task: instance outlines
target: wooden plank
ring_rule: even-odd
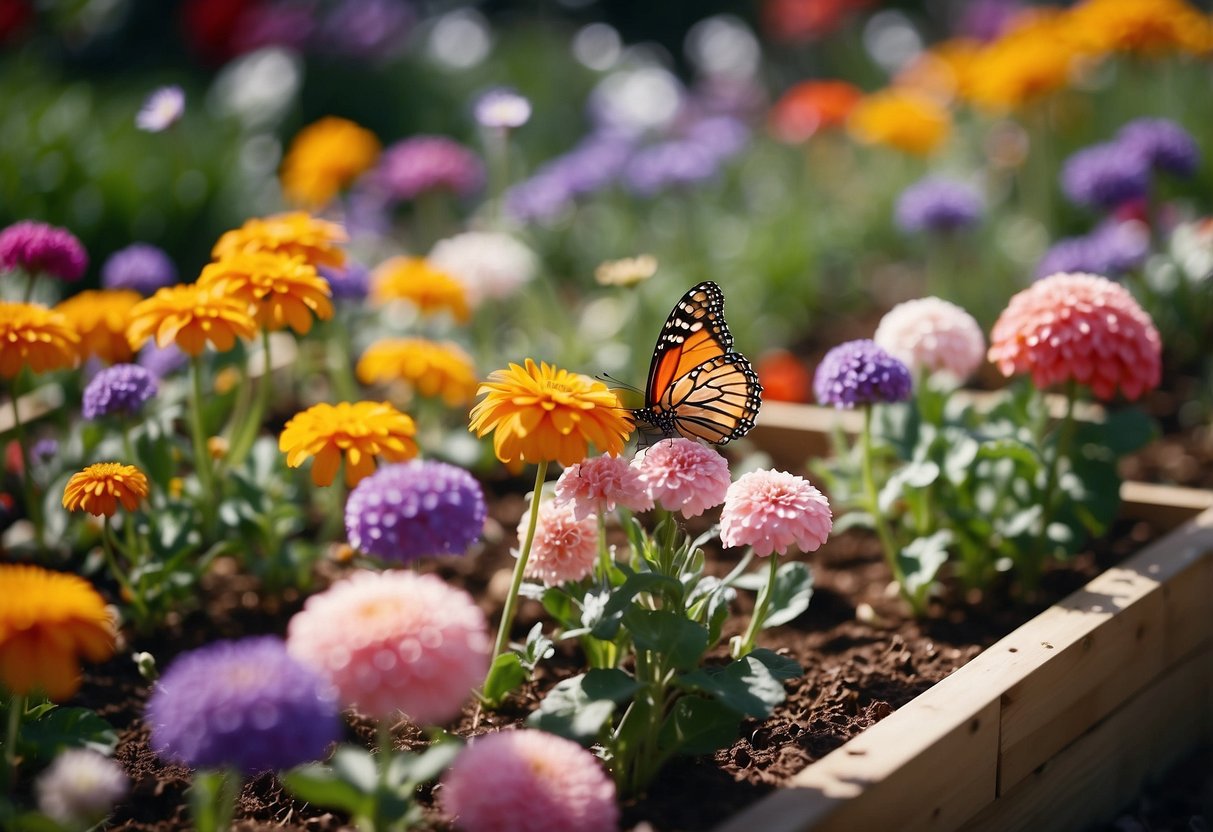
[[[1122,515],[1133,519],[1147,519],[1165,528],[1174,528],[1203,511],[1213,506],[1213,491],[1169,485],[1162,485],[1133,481],[1123,482],[1120,491]]]
[[[64,399],[62,388],[57,384],[47,384],[17,398],[17,406],[23,424],[27,424],[52,412],[63,405]],[[14,428],[12,400],[8,397],[0,405],[0,434],[6,433]]]

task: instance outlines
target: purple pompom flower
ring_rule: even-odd
[[[318,270],[321,277],[328,281],[334,300],[361,300],[367,297],[369,285],[369,271],[365,266],[349,260],[343,267],[333,267],[321,266]]]
[[[130,289],[146,296],[153,295],[158,289],[178,283],[178,272],[172,261],[162,249],[146,243],[135,243],[113,253],[102,266],[101,277],[103,286],[108,289]]]
[[[151,748],[163,758],[201,770],[232,766],[248,775],[287,768],[323,757],[329,745],[340,737],[341,724],[333,692],[319,675],[290,656],[283,641],[275,637],[258,637],[219,642],[179,655],[157,683],[148,703],[144,719],[151,729]]]
[[[359,483],[347,499],[345,517],[348,540],[354,548],[384,560],[406,562],[433,555],[462,554],[481,535],[487,513],[483,491],[474,477],[463,469],[443,462],[426,460],[385,466]]]
[[[1168,119],[1156,118],[1143,118],[1132,121],[1120,130],[1117,137],[1118,142],[1142,156],[1148,166],[1157,171],[1165,172],[1183,178],[1188,178],[1195,174],[1200,162],[1200,151],[1192,135],[1178,124]]]
[[[0,270],[21,270],[32,276],[43,274],[68,282],[80,280],[87,266],[88,258],[83,245],[71,232],[66,229],[35,221],[20,221],[0,231]]]
[[[148,132],[162,132],[177,122],[184,115],[185,103],[185,94],[180,86],[172,85],[156,89],[148,97],[136,116],[135,123],[139,129]]]
[[[157,346],[152,338],[141,351],[137,359],[138,364],[152,373],[155,377],[162,379],[182,368],[188,363],[188,357],[177,347],[171,344],[162,348]]]
[[[1142,222],[1107,219],[1088,235],[1061,239],[1048,250],[1038,264],[1034,275],[1038,279],[1057,273],[1089,273],[1111,276],[1121,275],[1139,268],[1145,261],[1149,253],[1150,234]]]
[[[843,343],[829,351],[818,366],[814,380],[814,389],[817,402],[845,409],[871,404],[899,402],[909,397],[912,385],[911,373],[905,364],[892,356],[872,340],[863,339]]]
[[[437,191],[447,191],[465,197],[479,188],[485,178],[482,162],[472,151],[450,138],[432,135],[422,135],[399,141],[383,152],[375,177],[377,182],[385,191],[398,200],[411,200],[422,194]]]
[[[474,117],[481,126],[492,129],[505,130],[516,128],[525,124],[531,116],[532,108],[529,100],[514,90],[507,88],[497,88],[486,92],[479,97],[474,106]]]
[[[158,392],[158,380],[147,368],[134,364],[117,364],[100,370],[84,389],[82,399],[82,410],[84,418],[91,420],[118,413],[133,414]]]
[[[984,213],[984,203],[979,191],[964,182],[942,177],[927,177],[909,186],[900,194],[895,207],[895,218],[898,226],[907,233],[929,232],[945,234],[973,226],[980,221]]]
[[[1112,209],[1126,202],[1145,197],[1149,183],[1149,161],[1139,152],[1120,142],[1111,142],[1089,147],[1073,154],[1065,161],[1061,174],[1062,187],[1069,199],[1077,204],[1095,208]]]

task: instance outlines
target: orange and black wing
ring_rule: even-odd
[[[690,289],[673,308],[659,335],[655,346],[646,387],[646,407],[656,405],[662,400],[663,394],[675,380],[685,376],[697,366],[731,351],[733,340],[723,316],[724,297],[720,287],[713,282],[705,281]]]

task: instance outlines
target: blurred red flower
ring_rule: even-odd
[[[873,0],[765,0],[762,9],[762,20],[766,34],[774,40],[795,43],[818,39],[838,29],[850,15],[870,5]]]
[[[803,362],[787,350],[774,350],[766,353],[759,358],[756,369],[763,388],[763,398],[767,400],[802,403],[810,401],[811,376]]]
[[[813,80],[799,83],[784,93],[771,109],[768,120],[771,132],[779,140],[788,143],[799,143],[805,141],[820,130],[844,126],[851,111],[863,94],[861,90],[848,82],[836,80]]]

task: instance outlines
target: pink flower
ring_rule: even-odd
[[[642,482],[651,498],[668,511],[679,511],[687,518],[699,515],[722,502],[730,483],[730,475],[727,462],[720,454],[704,445],[684,438],[663,439],[637,455],[636,460]]]
[[[557,503],[571,503],[574,516],[579,520],[613,510],[619,505],[632,511],[645,511],[652,508],[653,502],[640,478],[639,471],[625,460],[616,456],[605,455],[587,459],[564,470],[558,480],[555,489]]]
[[[793,546],[805,553],[817,550],[826,540],[832,528],[832,515],[828,500],[819,490],[803,478],[786,472],[771,470],[757,470],[744,475],[728,488],[721,516],[721,543],[728,547],[750,545],[757,556],[767,556],[775,552],[782,555]]]
[[[1118,389],[1131,401],[1159,385],[1161,373],[1161,340],[1151,318],[1122,286],[1097,275],[1061,273],[1042,279],[1013,297],[992,330],[989,358],[1005,376],[1030,372],[1034,385],[1041,390],[1070,379],[1087,386],[1101,399],[1111,399]]]
[[[546,586],[553,586],[582,579],[591,573],[597,556],[598,534],[596,518],[577,518],[573,504],[548,500],[541,503],[533,544],[524,573],[525,577],[539,580]],[[529,523],[529,514],[523,516],[519,524],[518,533],[520,546],[524,543]]]
[[[983,332],[975,319],[961,307],[936,297],[926,297],[898,304],[881,319],[873,339],[876,343],[908,366],[912,372],[947,372],[958,381],[966,380],[985,359],[986,346]]]
[[[443,813],[453,818],[455,827],[464,832],[573,832],[615,832],[619,821],[615,786],[592,753],[569,740],[536,730],[510,730],[473,738],[445,774],[439,796]]]
[[[375,718],[387,718],[401,711],[419,725],[440,724],[456,716],[475,685],[479,684],[488,670],[491,643],[484,615],[466,592],[449,586],[435,576],[408,572],[361,572],[308,599],[303,609],[289,621],[287,650],[293,657],[320,672],[336,689],[341,702]]]

